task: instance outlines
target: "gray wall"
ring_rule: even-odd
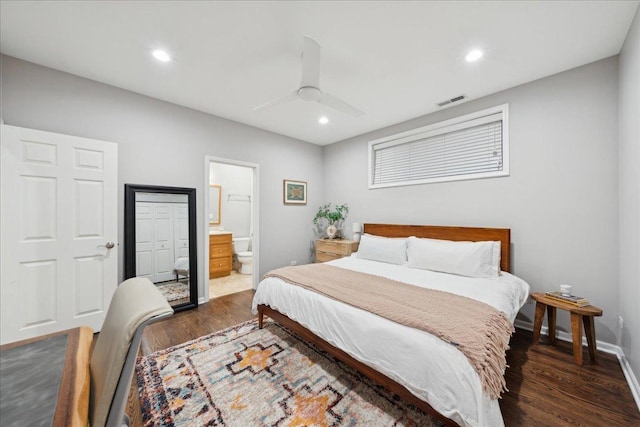
[[[619,302],[618,279],[618,164],[617,145],[618,71],[617,56],[607,59],[364,135],[325,147],[325,167],[324,184],[326,201],[348,202],[351,209],[348,221],[499,227],[512,228],[513,272],[528,281],[534,291],[556,290],[561,282],[573,285],[575,293],[586,297],[604,310],[604,316],[596,321],[597,339],[615,343]],[[510,126],[510,159],[511,175],[507,177],[371,190],[367,187],[367,141],[497,105],[509,102]],[[570,332],[568,313],[558,312],[558,326]],[[519,319],[533,322],[533,304],[523,308]]]
[[[315,210],[322,200],[322,151],[321,147],[199,112],[6,56],[2,56],[2,118],[6,124],[114,142],[118,143],[119,216],[119,241],[122,242],[124,202],[123,188],[125,183],[194,187],[197,191],[198,269],[207,268],[203,256],[208,230],[203,229],[203,194],[205,178],[204,157],[209,155],[260,164],[260,274],[293,261],[308,262],[309,242],[314,236],[311,226]],[[282,200],[282,179],[295,179],[308,181],[308,206],[284,206]],[[204,284],[199,282],[199,295],[203,296]],[[120,278],[124,268],[120,262]]]
[[[619,213],[620,293],[620,313],[624,320],[625,324],[620,337],[620,344],[636,377],[640,378],[640,297],[640,9],[636,14],[619,57]]]

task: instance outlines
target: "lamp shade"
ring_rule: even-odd
[[[352,225],[352,232],[355,233],[360,233],[361,231],[361,224],[359,223],[354,222]]]

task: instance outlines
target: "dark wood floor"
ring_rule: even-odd
[[[573,364],[571,343],[559,342],[553,346],[547,345],[544,336],[540,345],[531,345],[531,332],[518,329],[511,341],[511,350],[507,353],[509,367],[506,376],[509,392],[504,395],[500,403],[506,427],[519,426],[640,426],[640,414],[615,356],[598,351],[598,361],[595,365],[589,361],[588,352],[584,354],[585,364],[581,368]],[[141,352],[147,354],[211,333],[253,318],[250,309],[253,291],[245,291],[240,293],[217,298],[193,310],[182,312],[145,330]],[[142,426],[140,410],[136,388],[133,384],[127,411],[131,419],[131,426]]]

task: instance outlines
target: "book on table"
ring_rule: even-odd
[[[545,292],[545,296],[553,299],[567,303],[573,305],[577,307],[581,307],[590,305],[587,299],[578,296],[572,295],[564,295],[559,291],[549,291]]]

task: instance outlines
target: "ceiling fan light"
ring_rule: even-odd
[[[301,87],[298,91],[298,94],[300,98],[306,101],[318,101],[322,95],[321,91],[317,88],[309,86],[303,86],[305,87]]]
[[[325,125],[323,124],[327,124],[329,121],[329,120],[326,116],[321,116],[318,120],[319,123]]]

